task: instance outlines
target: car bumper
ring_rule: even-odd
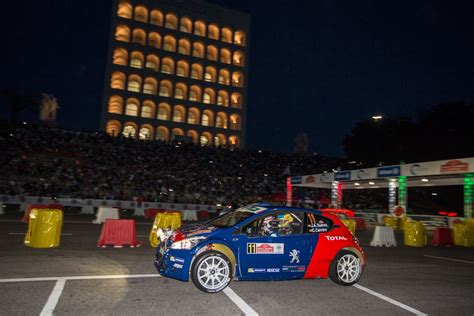
[[[159,274],[168,277],[184,281],[189,281],[189,273],[192,257],[189,250],[185,250],[167,249],[162,256],[157,256],[157,259],[154,261],[154,265]]]

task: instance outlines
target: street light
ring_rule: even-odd
[[[372,118],[374,121],[378,121],[382,119],[384,117],[381,115],[373,115]]]

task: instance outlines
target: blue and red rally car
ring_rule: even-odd
[[[330,277],[333,281],[341,285],[352,285],[360,279],[365,266],[365,254],[359,246],[358,241],[337,216],[339,212],[349,216],[353,215],[352,211],[331,210],[313,210],[289,207],[273,206],[266,204],[253,204],[215,218],[205,223],[185,226],[175,231],[159,230],[160,244],[158,245],[155,266],[161,275],[188,282],[190,275],[194,284],[202,291],[210,293],[222,291],[232,280],[278,280],[322,278]]]

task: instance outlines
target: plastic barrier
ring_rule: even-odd
[[[147,219],[153,219],[155,218],[157,213],[162,212],[163,212],[163,210],[156,208],[147,208],[145,211],[144,218]]]
[[[405,224],[404,239],[404,244],[407,246],[417,247],[421,247],[425,246],[427,241],[427,237],[424,225],[420,222],[416,221],[412,221],[408,220]]]
[[[133,248],[134,247],[139,246],[143,243],[136,239],[136,231],[135,220],[131,219],[121,219],[106,219],[102,227],[102,231],[98,240],[98,247],[105,247],[108,245],[112,245],[118,248],[128,245]]]
[[[209,219],[209,211],[199,211],[197,212],[198,214],[198,219]]]
[[[341,220],[351,233],[355,236],[356,226],[356,224],[355,220],[351,219],[343,219]]]
[[[392,216],[387,216],[385,217],[384,218],[384,222],[385,226],[387,226],[391,227],[395,229],[397,229],[398,225],[399,218]]]
[[[433,246],[451,246],[454,244],[452,236],[451,229],[447,227],[437,227],[434,232],[432,243]]]
[[[99,207],[98,212],[97,210],[96,219],[92,221],[94,222],[92,223],[99,224],[104,222],[108,219],[119,219],[119,211],[117,208]]]
[[[197,211],[193,210],[184,210],[182,219],[188,221],[197,221],[198,219]]]
[[[404,216],[400,217],[399,216],[398,223],[398,227],[397,227],[398,229],[403,231],[405,228],[406,221],[407,222],[411,220],[411,218]]]
[[[470,247],[474,247],[474,222],[471,220],[467,220],[463,223],[458,224],[454,224],[453,230],[454,234],[454,244],[459,246]]]
[[[29,220],[28,229],[24,241],[24,245],[34,248],[49,248],[58,247],[60,243],[60,239],[63,220],[63,211],[58,209],[40,209],[32,208],[29,215],[30,216]]]
[[[152,229],[151,230],[149,236],[149,242],[152,247],[157,247],[160,241],[157,235],[158,228],[169,228],[174,230],[181,227],[181,214],[178,212],[162,212],[156,214]]]
[[[365,231],[367,228],[367,226],[365,218],[361,217],[356,217],[354,219],[356,223],[356,231]]]
[[[387,247],[396,246],[396,242],[394,234],[394,231],[392,227],[380,226],[376,226],[372,240],[370,244],[372,246],[385,246]]]
[[[63,210],[63,205],[59,204],[29,204],[26,209],[22,218],[21,221],[25,223],[28,222],[30,213],[32,209],[48,209]]]

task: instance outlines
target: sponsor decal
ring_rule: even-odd
[[[350,171],[346,171],[344,172],[336,172],[334,176],[336,181],[339,180],[350,180],[351,178],[351,173]]]
[[[282,272],[305,272],[306,268],[306,266],[304,265],[283,265],[282,268]]]
[[[310,213],[308,214],[308,218],[310,222],[308,225],[308,231],[311,233],[316,233],[325,232],[329,231],[329,224],[322,220],[316,221],[314,214]]]
[[[440,172],[443,173],[467,172],[468,170],[468,163],[463,162],[460,160],[451,160],[440,166]]]
[[[247,243],[247,254],[283,254],[284,252],[284,244],[282,243]]]
[[[400,166],[391,166],[389,167],[385,167],[377,168],[377,177],[385,177],[400,176],[401,172],[401,170]]]
[[[342,241],[347,240],[347,238],[343,236],[325,236],[327,240],[333,241],[344,240]]]
[[[307,184],[311,183],[315,183],[315,179],[316,180],[314,176],[307,176],[305,179],[305,183]]]
[[[299,257],[300,251],[295,249],[293,249],[293,250],[289,252],[289,257],[290,255],[291,259],[290,263],[298,263],[300,262]]]
[[[416,164],[411,165],[410,169],[410,173],[413,175],[418,175],[419,173],[423,173],[427,171],[429,169],[425,167],[423,167],[419,164],[416,163]]]
[[[320,175],[320,182],[322,183],[331,182],[332,180],[330,174],[326,173],[324,173]]]
[[[357,174],[357,178],[360,179],[365,179],[369,177],[370,175],[371,174],[367,171],[363,169],[359,169],[361,170],[358,170]]]
[[[264,268],[248,268],[248,273],[265,273],[266,269]]]
[[[276,273],[280,272],[280,268],[267,268],[266,271],[272,273]]]
[[[179,263],[183,263],[186,261],[182,258],[172,256],[170,256],[170,261]]]
[[[172,265],[174,266],[173,267],[178,269],[182,269],[183,267],[183,265],[181,264],[176,263]]]
[[[254,207],[249,208],[249,211],[256,213],[259,213],[267,209],[268,208],[258,206],[254,206]]]
[[[291,177],[291,184],[301,184],[302,182],[302,178],[301,176],[297,176],[295,177]]]

